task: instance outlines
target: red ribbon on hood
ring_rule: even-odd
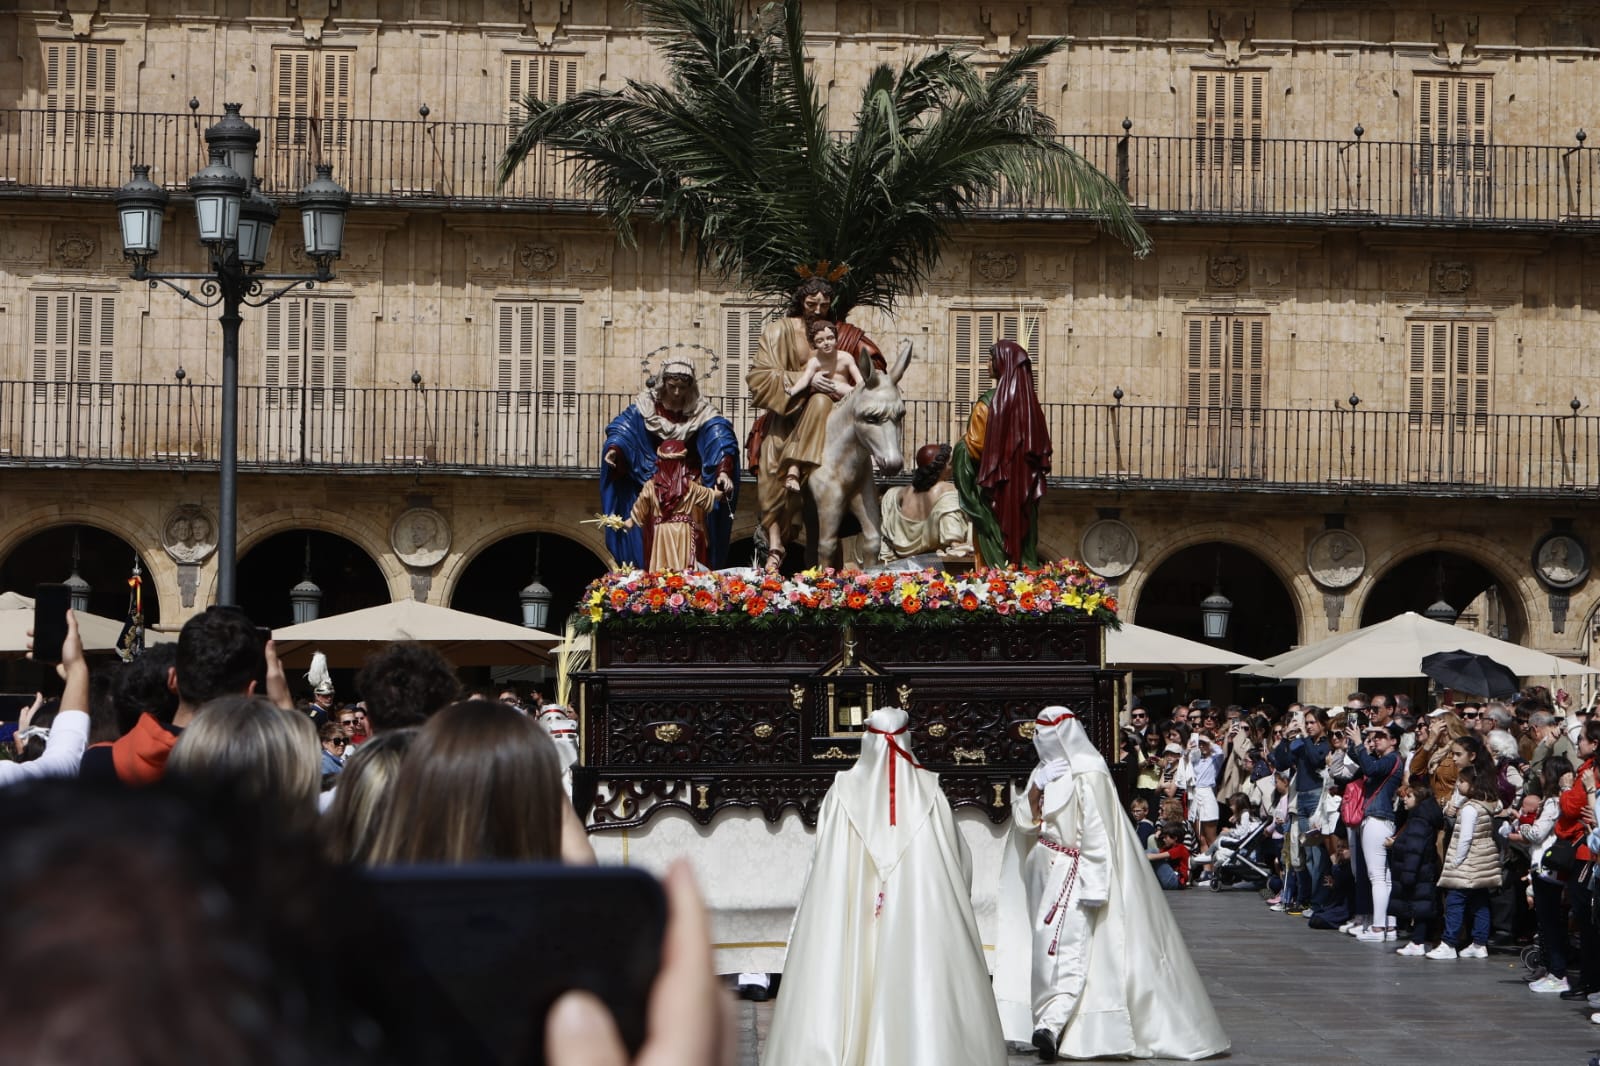
[[[889,765],[889,797],[890,815],[889,819],[891,826],[896,825],[896,757],[903,758],[914,768],[921,769],[922,765],[916,761],[910,753],[899,745],[892,737],[906,733],[906,727],[890,732],[868,726],[866,731],[883,736],[890,750]]]

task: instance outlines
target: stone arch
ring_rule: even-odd
[[[279,628],[293,623],[293,613],[290,589],[302,579],[305,545],[312,545],[311,576],[323,592],[319,614],[324,617],[380,605],[393,601],[390,581],[378,559],[363,545],[339,532],[296,525],[265,536],[252,536],[250,546],[239,552],[238,603],[259,624]]]
[[[578,525],[547,521],[526,521],[501,524],[482,524],[471,539],[459,545],[453,545],[450,555],[439,565],[434,574],[431,602],[448,605],[455,596],[462,576],[484,551],[511,537],[523,534],[546,534],[563,538],[580,546],[596,557],[608,571],[616,568],[616,564],[607,547],[598,526]]]
[[[1507,551],[1489,540],[1449,531],[1433,531],[1388,544],[1369,556],[1367,570],[1350,594],[1351,604],[1347,614],[1359,624],[1374,590],[1396,566],[1414,557],[1431,552],[1445,552],[1459,555],[1477,564],[1494,577],[1503,594],[1509,598],[1524,624],[1523,640],[1543,639],[1551,636],[1544,612],[1536,606],[1541,587],[1524,560],[1517,559]]]
[[[300,530],[330,533],[349,541],[364,552],[377,566],[387,585],[391,601],[411,597],[411,586],[407,569],[395,556],[388,542],[388,526],[378,529],[369,521],[363,521],[356,515],[322,509],[290,507],[276,510],[263,519],[239,531],[238,556],[241,560],[263,542],[282,533]],[[214,602],[218,577],[216,566],[208,559],[204,603]]]
[[[14,516],[4,533],[0,533],[0,563],[4,563],[20,548],[35,537],[52,529],[79,525],[92,528],[120,540],[138,555],[144,570],[146,597],[146,624],[169,623],[176,617],[180,597],[176,582],[176,566],[161,546],[160,529],[135,508],[110,508],[82,501],[70,501],[25,510]],[[17,588],[24,595],[31,594],[31,588]],[[49,575],[48,580],[60,580],[63,575]],[[149,601],[152,595],[156,602],[154,611]],[[112,616],[121,617],[120,607]]]
[[[1258,530],[1226,522],[1208,522],[1177,529],[1164,536],[1158,536],[1142,545],[1139,562],[1118,584],[1118,594],[1128,621],[1137,621],[1138,604],[1146,583],[1157,570],[1180,551],[1206,543],[1220,543],[1245,550],[1257,557],[1278,579],[1288,593],[1295,613],[1297,634],[1295,643],[1305,643],[1309,636],[1310,620],[1316,613],[1315,589],[1304,567],[1304,560],[1286,550],[1282,541]],[[1133,613],[1126,613],[1127,606],[1133,607]]]
[[[558,633],[586,585],[611,568],[610,557],[594,550],[593,546],[562,531],[538,529],[504,533],[489,543],[477,543],[470,559],[454,569],[447,589],[441,589],[443,603],[452,608],[509,621],[521,622],[520,590],[535,576],[552,591],[550,615],[544,627]]]

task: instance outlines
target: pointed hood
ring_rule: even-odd
[[[859,758],[854,767],[837,775],[834,787],[852,824],[882,876],[894,868],[904,850],[924,823],[935,799],[940,795],[936,775],[921,768],[912,753],[907,713],[898,707],[885,707],[868,715]]]

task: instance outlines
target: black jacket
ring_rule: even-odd
[[[1423,795],[1396,833],[1394,845],[1389,849],[1389,862],[1393,883],[1391,909],[1395,914],[1417,920],[1426,920],[1437,916],[1437,882],[1442,868],[1437,840],[1446,821],[1443,812],[1430,792]]]

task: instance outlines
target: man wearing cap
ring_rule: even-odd
[[[880,561],[886,563],[936,551],[940,556],[963,557],[972,555],[970,522],[961,507],[959,494],[951,480],[951,448],[947,443],[923,445],[916,454],[917,467],[910,486],[894,486],[885,491],[882,502]]]
[[[678,355],[665,360],[634,401],[607,426],[600,476],[603,511],[610,515],[630,515],[639,494],[655,473],[659,446],[670,439],[684,448],[681,459],[689,481],[725,493],[707,515],[703,563],[714,569],[725,565],[738,487],[738,442],[730,422],[699,393],[694,364]],[[645,567],[649,562],[643,536],[639,529],[605,530],[607,545],[619,566]]]
[[[655,471],[650,481],[643,486],[633,505],[627,528],[639,527],[643,532],[643,543],[649,569],[653,571],[687,571],[705,563],[707,558],[705,519],[722,495],[722,490],[710,488],[691,479],[686,464],[686,448],[682,440],[664,440],[657,450]]]

